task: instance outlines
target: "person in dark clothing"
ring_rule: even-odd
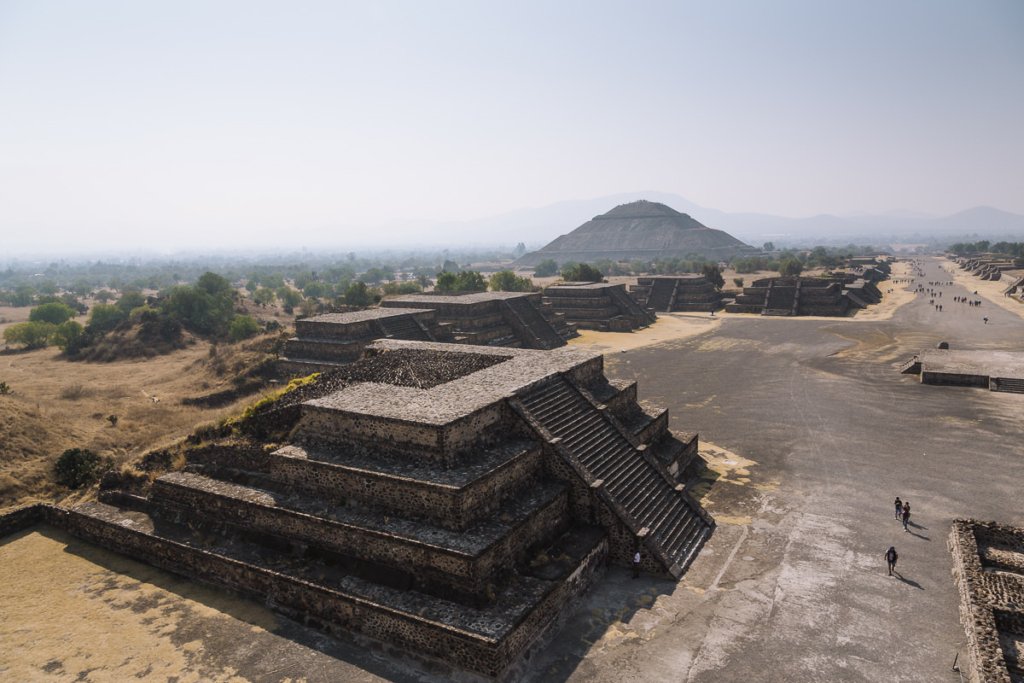
[[[893,546],[890,547],[885,554],[885,558],[887,562],[889,576],[892,576],[895,570],[898,558],[898,554]]]
[[[909,531],[908,526],[911,513],[910,510],[910,505],[907,501],[904,505],[902,512],[902,520],[903,526],[905,531]]]
[[[901,499],[897,496],[895,500],[895,519],[899,520],[901,516],[902,512],[902,507],[903,505]]]
[[[633,579],[639,578],[640,570],[641,558],[641,554],[639,550],[636,550],[633,556],[632,567],[633,565]]]

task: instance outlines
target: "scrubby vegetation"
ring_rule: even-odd
[[[105,463],[99,455],[88,449],[73,448],[64,451],[55,463],[55,478],[58,483],[72,489],[77,489],[95,482],[99,477]]]
[[[459,293],[483,291],[487,290],[487,284],[481,273],[474,271],[461,271],[457,273],[448,271],[438,272],[435,287],[437,291],[445,293]]]
[[[564,265],[560,275],[564,280],[572,282],[599,282],[604,278],[604,274],[595,267],[585,263],[570,263]]]
[[[514,272],[510,270],[503,270],[494,273],[490,277],[488,283],[490,290],[495,291],[524,292],[533,291],[535,288],[531,279],[524,277],[516,276]]]

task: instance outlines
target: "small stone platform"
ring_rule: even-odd
[[[916,355],[901,367],[902,374],[918,374],[922,384],[983,387],[995,391],[1024,393],[1024,352],[979,350],[960,350],[934,349]]]
[[[566,320],[580,328],[618,332],[628,332],[652,323],[657,319],[654,312],[641,306],[625,291],[625,284],[576,282],[566,282],[549,286],[544,291],[544,302],[563,315]]]
[[[696,274],[690,275],[657,276],[639,277],[636,285],[630,285],[630,294],[641,307],[648,308],[658,312],[711,312],[722,308],[722,294],[704,275]]]
[[[845,316],[856,310],[881,301],[881,293],[873,282],[851,275],[837,275],[833,277],[781,277],[756,280],[736,297],[735,302],[726,305],[726,311],[732,313],[754,313],[769,316]]]

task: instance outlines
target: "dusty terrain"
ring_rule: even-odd
[[[57,498],[68,493],[52,481],[52,465],[67,447],[89,448],[119,464],[136,458],[149,449],[165,445],[190,433],[197,424],[218,420],[242,409],[253,397],[243,398],[229,405],[214,409],[180,405],[180,400],[231,388],[231,378],[257,360],[261,353],[243,351],[247,344],[219,347],[215,356],[207,342],[197,342],[194,346],[163,356],[106,363],[69,362],[61,358],[56,348],[0,355],[0,380],[7,383],[13,393],[0,397],[0,508],[28,500]],[[117,415],[116,426],[107,421],[108,415]]]

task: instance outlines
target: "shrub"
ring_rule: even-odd
[[[74,317],[75,311],[64,303],[56,302],[49,302],[36,307],[31,310],[29,316],[29,320],[33,322],[44,322],[59,325],[69,320]]]
[[[732,281],[736,287],[740,288],[744,288],[745,281],[743,277],[733,277]]]
[[[561,275],[564,280],[572,282],[600,282],[603,278],[603,273],[594,267],[584,263],[568,264],[562,271]]]
[[[229,326],[228,335],[231,341],[236,342],[249,338],[257,334],[262,330],[260,325],[253,317],[246,315],[236,315],[232,320]]]
[[[455,293],[466,292],[477,292],[486,290],[487,285],[481,273],[474,271],[462,271],[457,273],[453,273],[448,271],[443,271],[437,275],[436,289],[439,291]]]
[[[72,489],[76,489],[89,484],[96,480],[100,472],[102,462],[100,457],[95,453],[87,449],[72,448],[64,451],[55,464],[55,476],[58,483]]]
[[[97,304],[92,307],[88,324],[89,331],[94,334],[101,335],[113,329],[122,321],[127,318],[127,312],[121,310],[117,305],[107,304]]]
[[[558,265],[556,261],[552,259],[545,259],[538,263],[534,271],[534,275],[538,277],[545,277],[554,275],[558,273]]]
[[[35,321],[20,323],[12,325],[4,330],[4,342],[15,344],[23,344],[26,349],[37,349],[46,347],[57,326],[51,323]]]
[[[512,292],[529,291],[533,291],[533,282],[530,278],[516,276],[514,272],[510,270],[503,270],[492,274],[489,280],[489,288],[493,291],[507,291]]]
[[[53,343],[65,352],[75,349],[80,341],[84,332],[83,326],[74,320],[68,320],[58,325],[52,336]]]
[[[369,306],[372,302],[372,296],[365,282],[357,281],[350,284],[346,290],[344,298],[347,305],[361,307]]]
[[[717,289],[721,289],[724,286],[725,282],[718,265],[712,264],[704,264],[701,270],[706,279],[714,285]]]
[[[783,276],[796,276],[800,275],[803,269],[803,264],[798,260],[794,258],[783,260],[779,265],[779,273]]]
[[[7,395],[11,393],[10,386],[6,382],[0,381],[0,395]]]

